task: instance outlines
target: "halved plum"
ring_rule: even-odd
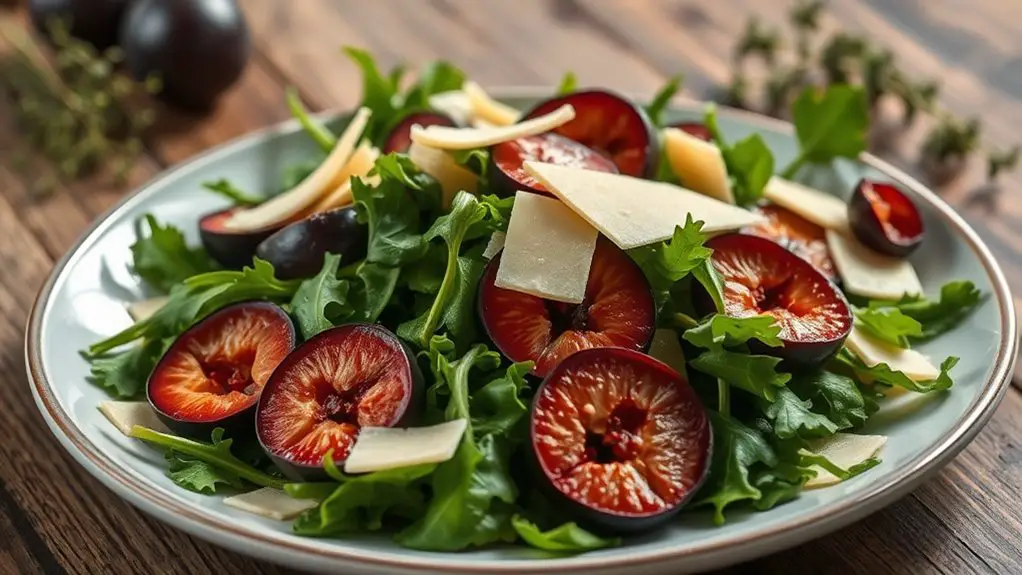
[[[535,361],[532,373],[543,378],[568,355],[582,349],[611,346],[642,350],[649,346],[655,327],[655,306],[650,286],[642,272],[630,257],[605,238],[600,237],[597,242],[583,302],[576,305],[553,301],[517,291],[496,287],[495,281],[500,259],[499,254],[492,259],[484,273],[479,296],[479,311],[482,322],[494,345],[512,361]]]
[[[757,236],[734,233],[714,237],[705,244],[713,250],[711,262],[723,282],[725,311],[731,317],[748,317],[764,314],[773,315],[781,329],[778,337],[784,342],[782,347],[755,346],[756,351],[778,356],[798,364],[809,365],[820,363],[838,351],[851,330],[852,322],[850,307],[840,290],[810,263],[773,241]]]
[[[238,269],[251,265],[253,258],[260,243],[283,227],[277,225],[254,231],[236,231],[226,228],[225,224],[236,211],[244,208],[236,206],[208,214],[200,218],[199,225],[200,238],[204,247],[211,257],[226,269]]]
[[[849,222],[857,238],[865,245],[883,254],[898,257],[906,257],[918,247],[924,235],[924,228],[921,216],[914,203],[900,190],[892,184],[862,179],[858,184],[849,202]]]
[[[315,214],[286,226],[261,242],[255,252],[258,257],[273,264],[276,277],[283,279],[307,278],[315,275],[321,270],[325,254],[330,253],[341,255],[343,263],[354,263],[365,257],[368,243],[368,227],[358,222],[354,207],[350,206]]]
[[[641,352],[619,348],[585,349],[569,356],[553,369],[538,389],[531,405],[529,454],[540,490],[569,516],[583,526],[596,532],[616,534],[644,531],[668,522],[698,490],[708,473],[712,447],[712,430],[704,408],[685,378],[665,364]]]
[[[602,154],[613,161],[620,173],[637,177],[652,177],[655,173],[659,158],[657,134],[646,112],[639,106],[622,96],[604,90],[591,90],[577,92],[553,98],[539,104],[526,114],[523,119],[545,115],[566,104],[572,105],[575,111],[574,119],[552,131],[582,144]]]
[[[836,282],[839,277],[830,255],[824,228],[806,219],[792,211],[773,203],[758,205],[754,210],[767,219],[762,223],[741,229],[743,233],[754,235],[773,240],[814,265],[828,279]]]
[[[679,122],[667,126],[682,130],[692,136],[708,142],[712,142],[712,135],[704,123],[697,122]]]
[[[618,173],[617,166],[610,159],[575,141],[554,133],[545,133],[500,143],[490,149],[490,164],[488,172],[491,184],[498,194],[504,196],[512,196],[519,190],[549,195],[548,190],[533,176],[524,169],[523,163],[530,160],[603,172]]]
[[[281,363],[267,383],[256,411],[256,432],[263,449],[287,476],[296,480],[312,480],[323,476],[322,458],[331,450],[335,462],[346,460],[362,426],[384,427],[405,426],[413,422],[419,411],[424,391],[424,381],[411,353],[392,332],[378,325],[368,324],[347,324],[321,332],[300,346]]]
[[[147,390],[148,399],[159,418],[170,428],[180,434],[207,440],[214,427],[222,427],[230,433],[250,433],[255,408],[264,387],[274,369],[295,348],[296,332],[290,318],[281,308],[271,303],[251,301],[232,305],[211,314],[180,335],[164,354],[148,379]]]
[[[406,153],[411,145],[410,131],[413,125],[417,124],[423,127],[434,125],[456,127],[456,122],[449,116],[439,112],[414,112],[402,118],[392,127],[382,148],[382,154],[395,152]]]

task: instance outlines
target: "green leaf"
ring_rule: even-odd
[[[400,274],[401,269],[374,263],[364,262],[357,269],[356,276],[360,281],[355,283],[349,291],[349,301],[353,311],[350,319],[356,319],[363,322],[372,323],[376,321],[391,300],[395,291]]]
[[[567,71],[562,77],[555,94],[559,96],[569,94],[577,90],[577,78],[573,71]]]
[[[428,213],[431,221],[443,212],[443,193],[440,185],[436,179],[422,171],[413,163],[407,155],[395,153],[391,153],[378,158],[371,172],[378,175],[390,185],[395,182],[407,189],[408,193],[415,201],[419,210]]]
[[[774,156],[759,134],[752,134],[726,150],[722,150],[725,160],[728,173],[734,183],[732,190],[737,204],[741,206],[748,206],[753,205],[763,197],[764,189],[767,183],[774,174]]]
[[[721,526],[725,521],[724,511],[727,506],[733,503],[746,500],[759,500],[762,496],[762,492],[750,482],[750,468],[759,463],[772,467],[777,463],[777,457],[770,446],[759,432],[746,426],[730,417],[710,412],[714,438],[714,446],[709,475],[704,486],[700,490],[695,505],[712,505],[714,509],[714,522]]]
[[[816,465],[831,473],[843,482],[880,464],[881,460],[875,456],[862,461],[846,469],[840,467],[822,455],[803,450],[801,453],[801,464],[806,467]]]
[[[621,544],[620,537],[610,538],[603,538],[590,533],[573,522],[565,523],[555,528],[543,531],[535,524],[520,515],[515,515],[511,521],[514,528],[523,541],[535,548],[558,553],[574,553],[616,546]]]
[[[385,129],[397,116],[400,104],[398,96],[397,75],[389,77],[384,75],[380,70],[371,54],[364,50],[350,46],[343,48],[343,52],[358,66],[362,74],[362,95],[360,105],[369,109],[372,113],[369,123],[364,133],[364,137],[375,144],[380,144],[382,139],[386,136]]]
[[[919,393],[926,393],[946,390],[954,385],[949,373],[959,361],[958,357],[950,356],[941,363],[939,376],[933,380],[916,382],[900,371],[893,370],[887,363],[882,363],[869,367],[845,347],[838,355],[836,361],[844,364],[852,369],[862,383],[876,383],[904,388]]]
[[[761,408],[774,425],[774,432],[779,438],[784,439],[795,437],[810,438],[819,438],[831,435],[839,429],[838,425],[823,415],[811,411],[812,403],[802,399],[787,387],[777,389],[775,401],[770,403],[760,399]]]
[[[693,275],[710,296],[714,303],[718,313],[724,313],[725,309],[723,292],[724,288],[723,282],[713,266],[711,260],[708,258],[692,271]]]
[[[762,355],[753,355],[720,349],[706,351],[688,363],[691,367],[706,374],[723,379],[729,384],[742,389],[771,402],[775,400],[778,388],[783,387],[791,378],[791,374],[776,371],[781,360],[775,357]]]
[[[708,320],[695,327],[688,330],[683,334],[683,338],[694,345],[707,349],[713,349],[744,344],[750,340],[755,339],[770,347],[781,347],[783,343],[778,336],[781,330],[774,317],[769,315],[763,315],[740,318],[731,317],[721,314],[715,314]]]
[[[482,195],[488,190],[489,184],[488,174],[490,153],[489,148],[476,148],[472,149],[451,151],[450,155],[458,165],[465,168],[479,176],[476,193],[478,195]]]
[[[792,178],[804,163],[826,164],[837,158],[856,159],[866,148],[866,137],[870,122],[866,94],[861,86],[831,85],[825,91],[815,87],[808,87],[793,104],[792,113],[797,137],[800,143],[800,154],[783,172],[783,177]]]
[[[235,205],[249,206],[261,203],[265,199],[260,196],[254,195],[235,187],[229,180],[221,178],[215,181],[205,182],[202,184],[203,188],[222,196],[233,202]]]
[[[405,187],[402,181],[392,178],[383,178],[378,186],[370,187],[361,178],[352,178],[351,183],[352,193],[360,221],[368,224],[369,230],[368,247],[366,261],[396,267],[410,262],[419,258],[425,253],[426,245],[420,232],[419,210],[414,202],[409,202]]]
[[[759,467],[752,472],[751,484],[762,493],[759,498],[753,502],[753,507],[760,511],[768,510],[780,504],[797,498],[803,489],[806,482],[815,476],[814,472],[807,468],[781,460],[776,466],[769,468]]]
[[[950,282],[942,286],[939,300],[935,301],[918,297],[907,297],[896,303],[885,301],[873,301],[868,304],[870,308],[883,308],[896,307],[902,314],[919,322],[921,326],[921,333],[910,337],[915,340],[929,340],[956,327],[982,300],[982,294],[972,281],[963,280]]]
[[[184,236],[180,230],[171,225],[161,226],[153,215],[147,214],[135,222],[136,241],[130,247],[133,258],[133,269],[147,284],[155,289],[165,292],[188,277],[215,269],[215,265],[202,247],[192,248],[187,245]],[[147,235],[143,228],[143,220],[148,230]]]
[[[316,120],[311,117],[301,100],[299,95],[297,89],[292,86],[285,87],[285,97],[289,110],[293,117],[297,119],[304,130],[323,151],[329,153],[335,147],[338,138],[328,129]]]
[[[857,327],[862,329],[874,337],[899,348],[909,348],[908,337],[918,337],[922,335],[922,325],[916,320],[904,314],[896,307],[869,307],[865,308],[856,308],[854,312]]]
[[[173,480],[186,482],[182,486],[195,491],[210,493],[216,490],[216,485],[221,483],[236,487],[243,481],[262,487],[282,488],[285,484],[282,479],[266,474],[231,454],[232,439],[224,439],[224,429],[218,427],[212,431],[210,443],[204,443],[156,431],[136,425],[132,428],[130,436],[174,453],[167,459],[171,461],[171,469],[167,475]],[[205,466],[196,465],[189,462],[202,462]]]
[[[291,313],[295,318],[300,332],[305,340],[336,325],[330,318],[347,318],[354,312],[347,300],[348,291],[350,286],[347,281],[337,279],[337,273],[342,256],[327,253],[321,271],[314,277],[303,281],[297,289],[291,303]]]
[[[403,104],[405,109],[429,108],[429,96],[441,93],[461,89],[466,79],[465,73],[458,67],[446,61],[439,60],[432,62],[422,69],[415,84],[410,87],[404,99]],[[392,82],[392,85],[397,86],[398,82]]]
[[[707,236],[701,232],[703,221],[693,221],[690,214],[683,226],[676,226],[671,240],[631,250],[630,254],[643,271],[652,286],[659,309],[670,296],[672,286],[690,273],[694,273],[707,261],[713,251],[703,246]]]
[[[658,128],[664,125],[663,115],[673,97],[681,88],[683,78],[680,74],[670,78],[666,84],[657,92],[650,104],[646,107],[646,111],[652,123]]]
[[[492,380],[473,393],[470,402],[473,431],[479,435],[493,434],[500,435],[509,435],[514,427],[527,412],[528,408],[520,397],[527,384],[525,377],[533,367],[533,362],[519,362],[510,365],[503,376]]]
[[[168,343],[161,340],[152,340],[123,352],[88,359],[90,363],[90,374],[87,379],[91,383],[102,388],[111,396],[118,399],[136,399],[144,396],[146,383],[150,374],[165,351]]]
[[[815,411],[824,415],[831,421],[837,425],[839,430],[857,427],[865,423],[870,414],[866,407],[866,402],[855,381],[848,377],[825,370],[819,369],[812,371],[796,373],[788,384],[788,388],[795,392],[798,396],[810,401]]]

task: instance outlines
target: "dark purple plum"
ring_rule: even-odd
[[[322,268],[325,255],[331,253],[340,255],[343,263],[353,263],[365,257],[368,243],[368,230],[366,226],[358,223],[354,207],[349,206],[315,214],[286,226],[262,241],[255,251],[256,256],[269,262],[274,266],[275,274],[279,279],[305,278],[315,276]]]
[[[265,240],[282,228],[278,225],[254,231],[238,231],[227,229],[225,225],[235,211],[243,208],[234,207],[208,214],[200,218],[199,225],[200,237],[204,247],[213,259],[225,268],[236,269],[251,265],[259,245]]]
[[[895,185],[863,179],[858,184],[849,202],[849,221],[855,235],[863,244],[881,253],[896,257],[907,257],[921,244],[924,234],[924,228],[921,216],[915,204]]]
[[[385,154],[395,152],[406,153],[411,145],[410,131],[412,126],[417,124],[423,127],[434,125],[456,127],[454,120],[445,114],[437,112],[418,112],[407,115],[397,122],[391,129],[381,151]]]

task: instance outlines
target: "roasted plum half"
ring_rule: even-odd
[[[767,218],[762,223],[742,229],[743,233],[754,235],[773,240],[814,265],[827,279],[836,282],[839,277],[831,257],[824,228],[806,219],[792,211],[775,204],[770,203],[755,207],[755,211]]]
[[[274,370],[295,346],[296,332],[288,315],[278,306],[265,302],[245,302],[226,307],[210,315],[181,334],[164,354],[149,378],[147,388],[148,399],[159,418],[170,428],[180,434],[208,440],[213,428],[220,427],[232,433],[251,433],[254,411],[263,389]]]
[[[713,140],[712,134],[705,124],[698,122],[679,122],[667,126],[679,129],[694,137],[698,138],[707,142],[712,142]]]
[[[544,377],[564,358],[581,349],[610,346],[641,350],[647,349],[655,328],[655,306],[650,287],[642,272],[629,256],[602,236],[597,243],[590,270],[583,302],[577,305],[558,302],[517,291],[496,287],[495,281],[500,259],[499,255],[493,258],[484,274],[480,290],[479,309],[482,322],[494,345],[512,361],[534,361],[533,375]]]
[[[553,503],[581,525],[596,532],[616,534],[646,531],[670,520],[696,492],[706,477],[711,457],[712,431],[706,412],[685,378],[663,363],[641,352],[620,348],[601,348],[579,351],[560,362],[538,388],[531,407],[529,454],[538,486]]]
[[[323,477],[323,458],[331,450],[334,461],[341,462],[346,459],[362,427],[384,427],[407,426],[418,414],[424,389],[424,381],[411,353],[394,334],[381,326],[368,324],[348,324],[321,332],[300,346],[283,361],[267,382],[256,412],[256,432],[263,449],[287,476],[296,480],[312,480]]]
[[[610,159],[575,141],[554,133],[545,133],[500,143],[491,148],[489,174],[491,184],[500,196],[510,196],[521,190],[550,195],[548,190],[533,176],[523,168],[524,161],[537,161],[595,171],[618,173],[617,166]]]
[[[225,227],[226,222],[230,220],[234,212],[243,208],[234,207],[208,214],[201,218],[199,224],[200,236],[203,246],[213,259],[222,266],[229,269],[238,269],[252,264],[253,258],[260,243],[279,230],[281,226],[274,226],[254,231],[235,231]]]
[[[858,184],[850,200],[849,207],[849,221],[852,229],[856,236],[862,243],[878,252],[895,257],[906,257],[914,251],[922,241],[924,230],[922,218],[914,203],[900,190],[894,184],[875,182],[863,178]]]
[[[382,148],[384,154],[395,152],[406,153],[411,145],[410,131],[412,126],[417,124],[423,127],[434,125],[456,127],[456,123],[453,119],[445,114],[437,112],[414,112],[400,119],[391,129]]]
[[[756,346],[756,351],[771,354],[801,365],[812,365],[822,362],[838,351],[851,330],[852,318],[849,305],[839,289],[811,264],[774,241],[753,235],[733,233],[714,237],[705,244],[713,250],[711,261],[723,284],[725,311],[728,316],[740,318],[766,314],[774,317],[781,329],[778,337],[784,342],[781,347]],[[704,307],[712,311],[712,303],[705,303]]]
[[[286,226],[259,243],[255,254],[273,265],[276,277],[283,279],[309,278],[316,275],[322,268],[325,255],[331,253],[340,255],[343,262],[354,263],[365,257],[368,243],[368,228],[358,222],[354,207],[349,206],[315,214]]]
[[[552,131],[580,143],[612,160],[620,173],[637,177],[653,177],[659,157],[657,134],[648,116],[644,110],[623,96],[600,90],[577,92],[542,102],[525,115],[523,119],[545,115],[566,104],[572,105],[575,111],[574,119]]]

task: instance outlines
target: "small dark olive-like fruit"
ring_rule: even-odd
[[[920,245],[924,234],[924,228],[921,216],[914,203],[900,190],[894,184],[875,182],[863,179],[858,184],[850,200],[848,214],[851,227],[857,238],[865,245],[881,253],[896,257],[907,257]]]
[[[327,253],[340,254],[342,263],[353,263],[365,258],[368,242],[368,230],[366,226],[358,223],[355,208],[350,206],[315,214],[286,226],[260,243],[256,251],[256,255],[272,264],[279,279],[291,279],[313,277],[320,271]]]

